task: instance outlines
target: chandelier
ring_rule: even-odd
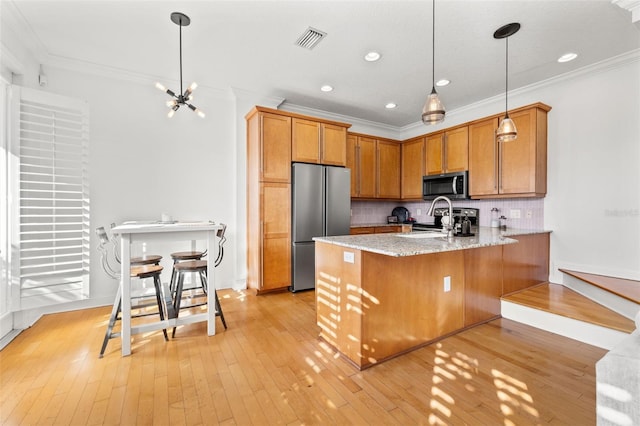
[[[173,98],[165,103],[170,109],[168,115],[169,118],[173,117],[176,111],[183,105],[187,106],[188,108],[197,113],[198,116],[204,118],[205,114],[189,102],[193,99],[192,93],[196,89],[197,85],[194,81],[187,89],[183,91],[182,64],[182,27],[190,25],[190,18],[185,14],[178,12],[173,12],[171,15],[171,21],[179,26],[180,59],[180,90],[178,94],[162,85],[161,83],[157,82],[156,87]]]

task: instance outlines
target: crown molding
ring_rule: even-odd
[[[289,103],[285,103],[281,109],[293,112],[316,116],[353,124],[350,130],[398,140],[405,140],[416,136],[434,132],[468,121],[469,113],[480,109],[491,110],[488,115],[501,112],[504,101],[504,93],[492,97],[457,108],[447,112],[447,120],[437,125],[427,127],[420,121],[403,126],[386,125],[354,117],[332,113]],[[543,88],[586,75],[591,75],[603,72],[640,61],[640,48],[632,51],[541,81],[509,91],[510,98],[532,93]]]
[[[612,0],[613,4],[631,12],[632,22],[636,23],[640,22],[640,0]]]

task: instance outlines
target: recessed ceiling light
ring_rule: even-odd
[[[566,53],[559,57],[557,61],[561,63],[568,62],[575,59],[578,55],[575,53]]]
[[[435,85],[439,87],[448,86],[446,85],[450,84],[450,80],[446,79],[441,79],[436,82]]]
[[[380,59],[381,57],[380,53],[379,53],[375,51],[370,51],[372,52],[368,52],[364,57],[365,60],[369,62],[374,62]]]
[[[329,85],[325,85],[321,86],[320,90],[324,92],[329,92],[333,91],[333,87]]]
[[[393,109],[397,107],[397,104],[392,102],[390,102],[385,105],[386,110],[387,109]]]

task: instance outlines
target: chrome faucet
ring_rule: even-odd
[[[453,238],[454,233],[453,232],[454,228],[453,217],[453,209],[451,200],[445,196],[438,196],[433,200],[431,205],[427,213],[428,216],[433,216],[434,208],[437,201],[442,200],[446,201],[448,205],[449,211],[449,220],[447,224],[443,225],[443,229],[446,229],[447,233],[447,238]]]

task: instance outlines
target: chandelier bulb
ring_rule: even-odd
[[[175,114],[175,110],[173,109],[172,109],[168,112],[167,116],[168,118],[172,118]]]
[[[155,87],[164,92],[166,92],[166,87],[161,84],[162,83],[156,82]]]

